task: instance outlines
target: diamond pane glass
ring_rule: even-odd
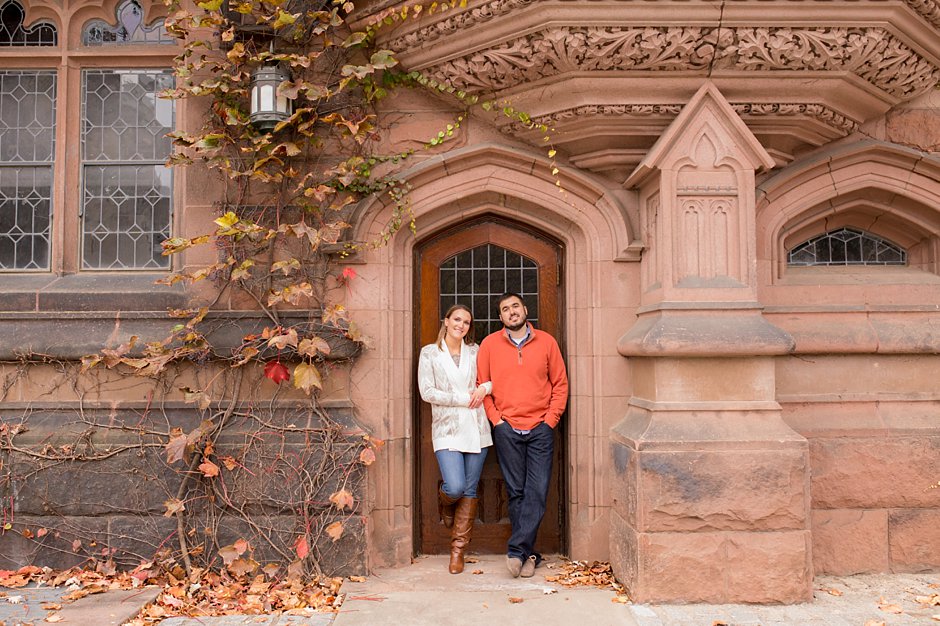
[[[83,29],[82,38],[84,45],[90,46],[151,43],[162,44],[174,44],[174,38],[167,33],[163,19],[155,20],[149,27],[145,24],[143,7],[138,0],[126,0],[117,6],[115,23],[111,25],[101,20],[90,20]]]
[[[478,342],[488,334],[502,328],[496,308],[498,297],[507,291],[518,293],[524,297],[529,313],[529,320],[538,325],[538,268],[533,260],[492,244],[486,244],[457,254],[442,263],[440,271],[440,306],[439,317],[442,318],[447,309],[458,302],[468,306],[473,314],[475,335]]]
[[[168,267],[168,258],[161,255],[161,244],[170,234],[171,200],[171,172],[162,165],[134,165],[104,166],[85,166],[84,200],[83,269],[163,269]]]
[[[52,71],[0,71],[0,163],[19,163],[52,162],[54,153],[55,124],[56,73]]]
[[[48,270],[52,207],[51,195],[52,189],[52,167],[0,167],[0,270]]]
[[[0,47],[21,46],[57,46],[57,31],[55,25],[44,22],[40,22],[28,28],[23,27],[26,17],[22,4],[14,0],[0,0]]]
[[[162,256],[160,243],[169,236],[172,213],[172,173],[164,164],[171,151],[171,143],[164,135],[173,129],[173,102],[157,99],[158,92],[173,85],[173,77],[170,71],[137,71],[89,70],[83,73],[83,114],[82,137],[83,173],[83,269],[162,269],[168,267],[168,258]]]
[[[138,71],[88,70],[84,72],[82,143],[84,161],[165,161],[171,151],[171,140],[164,135],[172,131],[174,123],[174,110],[173,101],[158,98],[160,92],[174,86],[174,78],[171,71]]]
[[[906,250],[886,240],[866,232],[850,228],[842,228],[811,239],[793,248],[788,254],[788,263],[792,266],[901,265],[906,265]]]
[[[52,71],[0,71],[0,271],[48,270],[50,265],[49,247],[52,215],[52,185],[55,144],[55,119],[56,73]]]

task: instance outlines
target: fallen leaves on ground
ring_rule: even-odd
[[[510,603],[517,604],[517,603],[521,603],[525,600],[524,599],[520,597],[509,597],[508,599]]]
[[[17,588],[32,584],[48,587],[63,587],[66,591],[62,598],[62,604],[67,604],[89,595],[115,590],[139,589],[145,586],[162,585],[162,591],[154,602],[146,606],[134,620],[127,622],[127,626],[146,626],[174,616],[197,617],[236,615],[284,614],[304,616],[321,611],[335,611],[341,603],[339,592],[343,582],[342,577],[302,578],[290,567],[284,575],[272,568],[255,575],[237,573],[229,569],[218,571],[195,568],[188,577],[180,566],[166,572],[146,561],[131,571],[116,572],[113,567],[98,567],[101,571],[75,568],[62,571],[30,566],[14,570],[0,570],[0,587]],[[6,601],[14,604],[22,601],[22,596],[4,595]],[[45,620],[55,622],[57,613],[52,613]],[[59,609],[60,604],[48,604],[48,609]],[[239,546],[232,550],[237,555]]]
[[[842,591],[838,589],[834,588],[821,588],[817,591],[828,593],[830,595],[838,597],[844,595]]]
[[[914,597],[915,601],[925,606],[940,606],[940,594],[931,594],[929,595],[918,595]]]
[[[546,575],[544,580],[567,587],[584,586],[593,586],[610,589],[616,592],[618,597],[623,596],[625,600],[613,600],[625,603],[629,602],[627,590],[615,579],[610,563],[598,561],[589,562],[585,561],[564,560],[559,564],[552,564],[548,566],[559,573],[555,575]]]
[[[878,608],[883,611],[890,613],[897,614],[902,614],[903,610],[900,605],[893,603],[888,602],[881,598],[879,602]]]
[[[344,580],[340,577],[313,578],[305,580],[298,576],[279,577],[261,573],[254,576],[237,574],[229,570],[215,571],[195,569],[191,575],[177,578],[168,573],[163,591],[154,602],[143,609],[141,614],[127,626],[142,626],[175,616],[198,617],[236,615],[284,614],[305,616],[315,612],[336,610],[341,602],[339,591]]]

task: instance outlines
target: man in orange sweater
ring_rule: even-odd
[[[488,418],[493,425],[493,438],[507,490],[511,532],[507,552],[507,566],[513,577],[531,577],[542,558],[534,546],[539,526],[545,511],[553,457],[554,431],[567,404],[568,384],[566,370],[557,342],[547,333],[536,329],[527,322],[527,310],[521,296],[513,292],[501,295],[497,305],[503,329],[489,335],[482,341],[477,358],[478,384],[492,381],[492,394],[484,397],[484,405]]]

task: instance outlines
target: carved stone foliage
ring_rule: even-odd
[[[556,27],[523,36],[491,48],[429,68],[425,71],[442,82],[469,92],[496,91],[568,72],[615,71],[790,71],[851,72],[893,96],[908,99],[925,91],[940,82],[940,70],[884,29],[878,28],[779,28],[757,27],[724,28],[696,27]]]
[[[538,0],[495,0],[493,1],[446,18],[427,27],[407,34],[391,41],[386,45],[389,49],[399,52],[413,48],[439,39],[458,32],[464,32],[470,28],[531,4]]]
[[[555,128],[562,126],[567,122],[592,117],[660,117],[670,119],[675,118],[681,111],[683,104],[592,104],[569,108],[546,115],[531,118],[535,124]],[[812,119],[822,123],[838,132],[843,137],[858,129],[857,122],[823,105],[814,103],[730,103],[734,110],[743,117],[795,117],[799,116]],[[526,132],[527,127],[519,123],[514,123],[502,127],[503,132],[514,135]]]
[[[426,45],[459,31],[463,31],[525,7],[540,0],[493,0],[434,23],[428,26],[389,41],[388,47],[396,52],[400,52]],[[904,0],[908,6],[933,26],[940,27],[940,0]]]

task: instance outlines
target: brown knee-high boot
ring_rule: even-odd
[[[455,510],[459,498],[452,498],[443,492],[442,485],[439,485],[438,494],[438,509],[439,515],[445,527],[449,529],[453,527]]]
[[[464,570],[464,562],[465,552],[470,543],[478,506],[478,499],[463,497],[458,500],[455,512],[451,543],[451,551],[449,567],[449,573],[458,574]]]

